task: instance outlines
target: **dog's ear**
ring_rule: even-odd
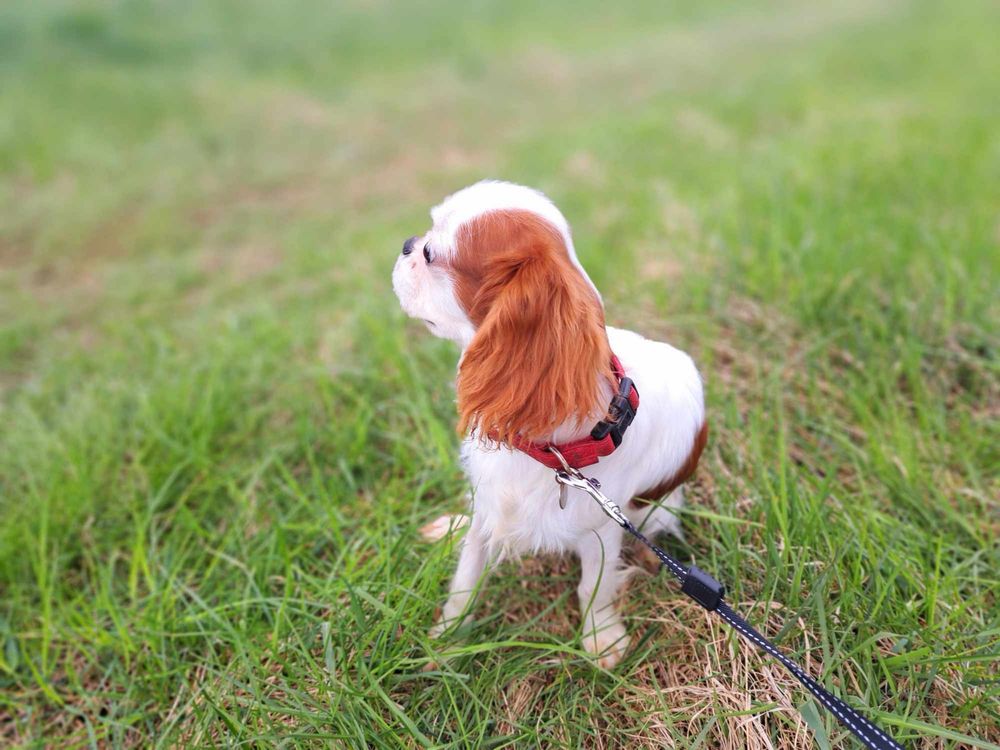
[[[598,417],[602,408],[600,383],[613,381],[603,309],[599,297],[570,258],[560,232],[547,221],[529,212],[499,211],[485,215],[465,226],[459,240],[466,252],[480,259],[474,285],[460,292],[477,330],[460,363],[458,381],[459,432],[472,429],[480,439],[509,444],[517,437],[529,440],[546,440],[560,424],[573,420],[580,422]]]

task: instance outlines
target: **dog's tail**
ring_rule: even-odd
[[[424,541],[431,542],[439,541],[445,538],[451,534],[465,527],[469,524],[470,520],[469,516],[464,514],[453,514],[449,515],[443,515],[420,528],[419,532]]]

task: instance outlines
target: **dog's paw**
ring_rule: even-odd
[[[629,639],[624,626],[621,622],[605,623],[596,633],[588,633],[584,638],[584,647],[588,652],[597,657],[597,665],[605,669],[612,669],[621,661],[627,650],[629,643]]]
[[[453,515],[450,514],[441,516],[420,528],[419,532],[423,540],[429,542],[436,542],[461,529],[468,525],[470,521],[469,517],[463,514]]]
[[[441,665],[436,661],[431,660],[425,663],[420,669],[421,673],[427,673],[439,671],[441,669]]]
[[[447,632],[455,630],[471,621],[471,614],[463,617],[446,618],[442,616],[429,631],[429,637],[436,640],[441,638]]]

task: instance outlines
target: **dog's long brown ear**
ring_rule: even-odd
[[[459,432],[471,429],[481,438],[508,444],[517,436],[530,440],[548,439],[556,427],[570,420],[584,421],[600,412],[600,382],[611,380],[610,353],[600,299],[571,260],[561,235],[548,221],[526,211],[498,211],[482,216],[462,228],[459,237],[459,256],[475,260],[475,273],[458,274],[456,285],[477,330],[460,363],[458,383]]]

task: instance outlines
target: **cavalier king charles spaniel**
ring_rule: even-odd
[[[623,577],[620,558],[624,531],[585,494],[570,490],[563,508],[553,469],[560,464],[548,446],[555,446],[570,464],[599,480],[604,493],[619,503],[630,520],[649,534],[669,532],[680,536],[679,518],[671,511],[683,505],[682,483],[693,473],[708,436],[701,377],[688,354],[630,331],[606,327],[602,298],[577,258],[566,219],[548,198],[536,190],[506,182],[483,181],[457,192],[431,211],[432,226],[425,234],[407,239],[393,269],[393,287],[406,314],[423,321],[434,335],[455,341],[461,349],[456,382],[462,462],[471,485],[469,500],[471,514],[448,597],[432,636],[467,620],[474,593],[488,568],[504,557],[528,553],[575,551],[581,562],[579,589],[583,645],[607,669],[620,662],[629,640],[615,604]],[[435,523],[440,533],[452,526],[446,516]]]

